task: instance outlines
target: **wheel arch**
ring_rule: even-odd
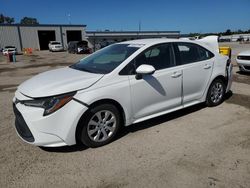
[[[210,100],[211,99],[208,99],[210,89],[215,80],[219,80],[224,83],[225,90],[224,91],[224,96],[226,92],[226,89],[228,81],[226,77],[222,75],[217,75],[217,76],[213,78],[208,86],[206,93],[205,97],[204,95],[204,100],[202,101],[205,101],[207,106],[212,107],[212,106],[216,106],[222,103],[223,102],[223,98],[220,102],[217,103],[213,103],[213,105]]]
[[[217,79],[218,79],[222,80],[225,85],[226,88],[228,81],[226,77],[222,75],[219,75],[217,76],[211,81],[210,85]]]
[[[225,85],[226,87],[228,82],[227,79],[224,75],[220,74],[218,75],[214,76],[216,77],[211,78],[211,79],[208,84],[201,100],[203,102],[206,100],[209,89],[212,83],[217,79],[221,79]]]
[[[107,98],[108,99],[104,99],[98,100],[94,102],[88,106],[88,110],[82,114],[82,115],[77,124],[76,130],[75,133],[76,143],[80,143],[79,139],[81,135],[80,133],[81,133],[82,124],[81,123],[88,112],[89,110],[99,105],[104,104],[111,104],[115,106],[118,110],[121,116],[122,120],[122,126],[126,125],[126,117],[125,112],[121,104],[118,102],[116,100]]]

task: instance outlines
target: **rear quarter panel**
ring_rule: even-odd
[[[202,101],[205,101],[206,99],[207,94],[209,87],[216,77],[217,78],[218,76],[222,76],[226,77],[226,68],[227,62],[229,58],[226,56],[222,55],[218,53],[216,53],[214,59],[214,64],[212,74],[206,89],[206,92],[204,92],[204,97],[203,95]]]

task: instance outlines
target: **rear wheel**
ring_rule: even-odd
[[[220,79],[215,79],[217,80],[214,80],[210,86],[208,91],[207,96],[206,102],[207,106],[216,106],[222,103],[224,99],[225,91],[225,86],[224,82]]]
[[[121,119],[120,114],[118,110],[114,105],[110,104],[104,104],[95,107],[88,111],[85,117],[82,122],[82,129],[80,138],[81,142],[89,147],[97,147],[102,146],[109,143],[113,140],[121,125]]]

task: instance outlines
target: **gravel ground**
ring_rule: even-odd
[[[81,58],[81,55],[66,54],[66,52],[52,53],[41,51],[29,56],[17,56],[18,63],[8,64],[0,55],[0,175],[0,187],[103,187],[184,187],[209,187],[246,188],[250,187],[250,78],[250,74],[239,74],[236,66],[234,70],[233,95],[229,95],[224,103],[217,107],[208,108],[201,104],[147,121],[124,128],[114,142],[101,148],[91,149],[80,146],[53,148],[39,148],[22,142],[17,136],[13,127],[14,123],[14,116],[12,110],[12,101],[17,85],[37,73],[71,64]],[[249,48],[249,46],[230,43],[233,49],[233,56],[243,49]]]

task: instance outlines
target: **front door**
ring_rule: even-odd
[[[132,110],[133,108],[134,119],[138,119],[153,114],[176,107],[181,106],[182,82],[182,71],[180,71],[178,67],[175,66],[174,55],[172,44],[167,43],[154,46],[143,52],[134,59],[133,62],[136,68],[143,64],[148,64],[153,66],[156,70],[154,74],[150,75],[144,75],[139,79],[134,75],[130,75],[129,77],[131,92]]]

